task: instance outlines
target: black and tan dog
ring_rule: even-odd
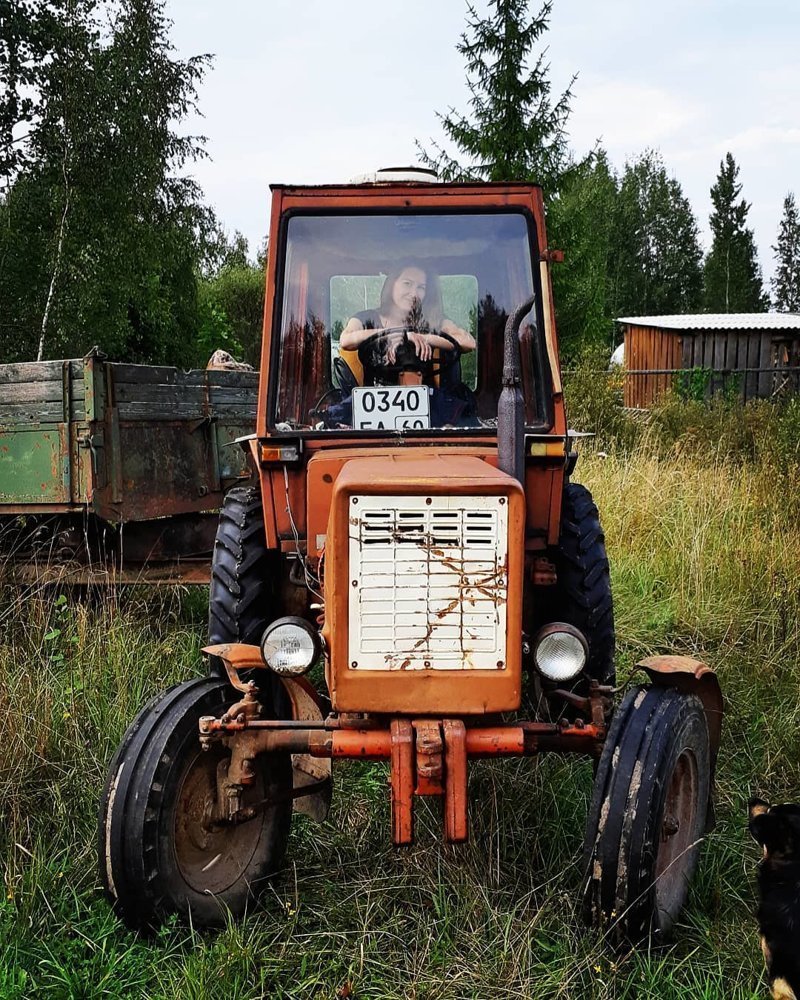
[[[749,829],[754,838],[763,847],[763,858],[759,866],[758,881],[760,896],[758,915],[762,950],[764,955],[772,997],[776,1000],[800,1000],[800,805],[787,804],[770,806],[766,801],[755,798],[749,801]]]

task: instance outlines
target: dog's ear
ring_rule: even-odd
[[[800,817],[796,806],[770,806],[768,811],[763,811],[758,807],[750,813],[749,830],[754,838],[763,848],[765,858],[777,861],[800,860]]]
[[[785,860],[800,860],[800,808],[795,804],[784,804],[770,807],[769,819],[775,819],[777,825],[774,838],[775,844],[770,852],[768,844],[768,852],[778,854]]]
[[[774,834],[774,823],[769,815],[769,803],[759,798],[751,798],[748,804],[749,821],[748,826],[750,833],[757,842],[768,851],[774,839],[770,834]]]

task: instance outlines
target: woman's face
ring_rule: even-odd
[[[406,313],[413,309],[416,304],[423,302],[426,291],[426,275],[422,269],[414,267],[405,267],[397,278],[392,289],[392,302],[401,312]]]

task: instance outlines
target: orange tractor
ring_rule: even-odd
[[[567,431],[550,278],[555,252],[548,249],[541,190],[521,183],[451,185],[387,179],[355,186],[274,187],[257,429],[245,443],[252,460],[253,484],[230,491],[221,512],[211,575],[209,675],[174,686],[147,705],[129,728],[112,762],[100,809],[99,854],[104,887],[124,922],[134,927],[154,926],[171,913],[205,926],[238,914],[282,863],[293,808],[323,821],[331,799],[333,759],[387,760],[390,769],[392,839],[398,847],[413,842],[415,796],[440,797],[446,841],[468,839],[468,762],[477,758],[571,752],[596,759],[596,775],[585,837],[584,916],[624,941],[666,935],[683,903],[709,812],[723,702],[714,672],[687,657],[660,656],[642,663],[652,683],[629,690],[616,709],[612,601],[603,533],[590,493],[571,479],[576,460]]]

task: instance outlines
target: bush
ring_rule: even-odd
[[[703,401],[682,399],[676,394],[664,396],[650,411],[646,436],[659,452],[702,453],[715,460],[747,460],[771,466],[778,470],[796,466],[800,460],[800,398],[794,397],[773,401],[762,399],[751,400],[745,404],[719,396]]]
[[[638,436],[637,424],[626,413],[623,407],[623,370],[619,368],[608,370],[609,353],[601,348],[591,348],[583,353],[576,367],[564,375],[564,392],[569,427],[577,431],[596,435],[596,444],[605,449],[615,447],[628,448],[634,444]]]
[[[786,488],[786,504],[800,512],[800,501],[793,486],[800,466],[800,396],[784,396],[773,400],[755,399],[743,404],[734,390],[707,396],[709,372],[699,368],[682,381],[676,380],[674,391],[663,396],[637,420],[623,406],[623,369],[607,369],[607,352],[592,348],[583,354],[577,366],[564,374],[564,389],[569,428],[594,435],[593,445],[601,449],[626,452],[636,447],[663,457],[674,455],[697,456],[709,462],[744,461],[759,465],[771,476],[776,488]]]

